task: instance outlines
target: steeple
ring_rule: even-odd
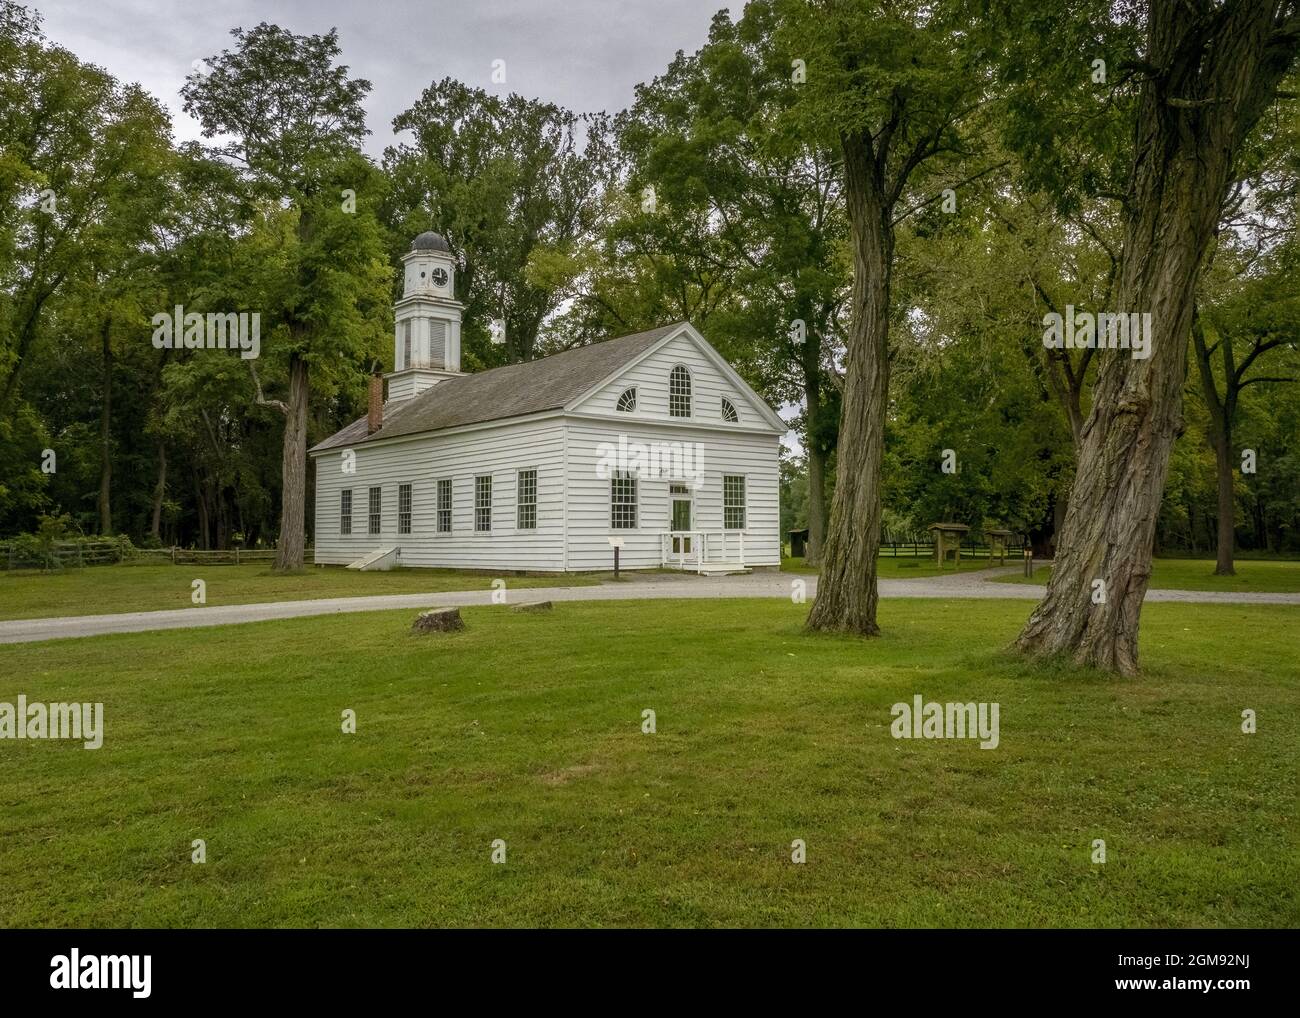
[[[463,305],[454,299],[455,260],[444,237],[430,230],[416,237],[409,251],[401,257],[404,267],[404,292],[395,305],[395,370],[387,376],[389,402],[412,398],[444,379],[460,375],[460,346]]]

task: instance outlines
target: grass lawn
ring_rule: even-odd
[[[103,701],[107,736],[97,752],[66,742],[0,741],[0,924],[8,926],[520,925],[1295,926],[1300,923],[1300,687],[1296,608],[1152,604],[1143,610],[1143,676],[1135,681],[1056,673],[1007,658],[1002,651],[1032,606],[1022,601],[882,602],[880,640],[803,636],[804,604],[755,601],[562,603],[547,617],[487,606],[464,610],[467,632],[423,639],[407,635],[413,611],[289,620],[230,627],[0,646],[0,701]],[[932,701],[998,701],[1001,744],[892,739],[890,706],[917,693]],[[1258,734],[1240,732],[1242,708],[1258,712]],[[192,839],[206,839],[207,864],[190,863]],[[357,734],[339,732],[344,708],[357,711]],[[642,710],[657,711],[657,734],[641,734]],[[494,838],[507,842],[506,865],[489,862]],[[790,862],[793,839],[807,841],[807,864]],[[1095,838],[1106,840],[1107,863],[1090,862]]]
[[[266,562],[241,565],[108,565],[43,574],[38,571],[0,572],[0,619],[38,618],[183,608],[191,607],[192,580],[204,579],[208,606],[370,595],[490,589],[493,576],[438,569],[400,569],[387,572],[354,572],[341,567],[309,567],[300,574],[275,574]],[[588,585],[599,581],[593,576],[504,576],[509,588]]]
[[[877,559],[878,577],[882,579],[916,579],[944,575],[952,575],[957,571],[952,562],[947,563],[942,571],[938,569],[932,557],[902,557],[882,556]],[[819,569],[805,565],[803,558],[782,557],[782,571],[816,575]],[[959,570],[964,573],[990,569],[989,559],[962,558]],[[1009,557],[1005,565],[1017,565]],[[999,567],[1003,564],[994,561],[992,567]]]
[[[1154,559],[1150,587],[1154,589],[1174,589],[1237,592],[1300,593],[1300,560],[1237,560],[1235,564],[1236,576],[1214,576],[1215,563],[1211,560],[1187,559]],[[1020,574],[997,578],[999,582],[1046,584],[1050,576],[1051,566],[1035,566],[1032,580]]]

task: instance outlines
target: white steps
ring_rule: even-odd
[[[740,563],[713,562],[703,562],[698,567],[698,574],[706,576],[748,574],[752,571]]]
[[[375,550],[349,564],[346,568],[362,571],[388,571],[399,564],[400,549],[395,546]]]

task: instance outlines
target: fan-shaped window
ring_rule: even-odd
[[[673,368],[670,374],[670,400],[669,407],[671,416],[678,417],[690,417],[692,413],[692,386],[690,373],[684,366],[678,365]]]
[[[617,412],[630,413],[636,411],[637,399],[637,391],[635,386],[627,389],[619,396],[616,407]]]
[[[724,397],[721,400],[721,414],[722,418],[725,422],[738,423],[738,414],[735,407],[731,401]]]

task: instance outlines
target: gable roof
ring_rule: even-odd
[[[383,426],[373,434],[367,434],[367,418],[363,416],[308,451],[312,452],[552,410],[559,410],[686,324],[678,323],[577,348],[533,361],[509,365],[444,380],[407,401],[385,405]]]

